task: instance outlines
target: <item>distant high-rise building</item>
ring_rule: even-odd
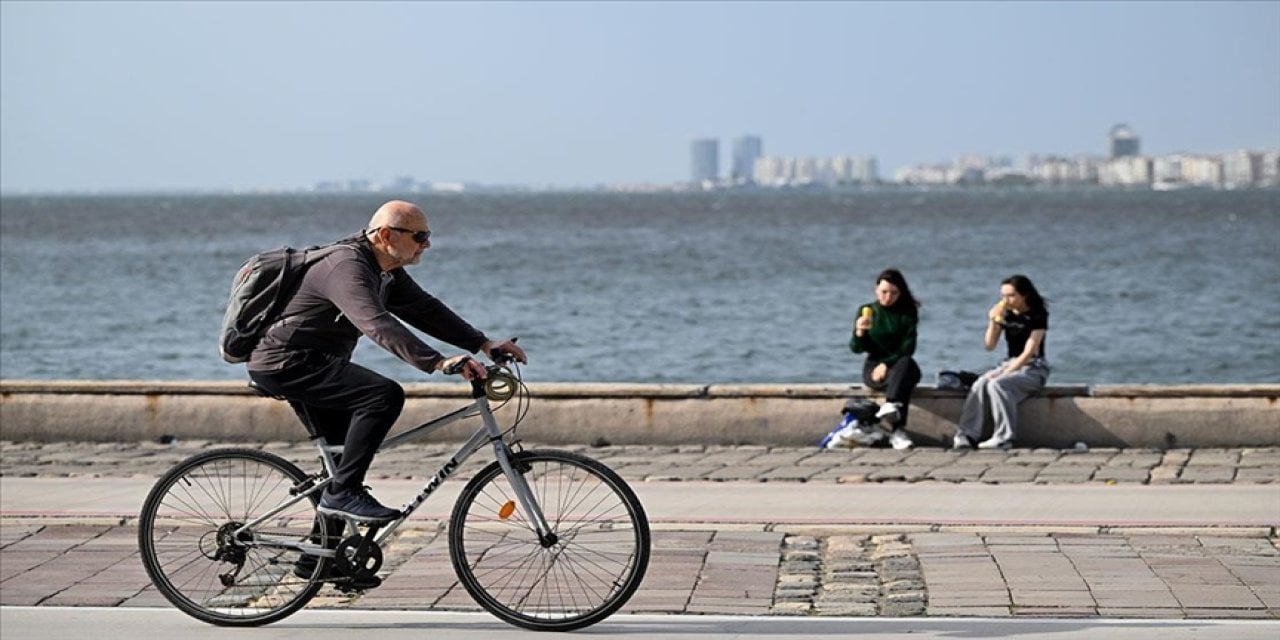
[[[705,181],[716,181],[719,176],[718,149],[718,140],[713,138],[695,139],[691,145],[691,181],[695,183],[701,183]]]
[[[761,137],[752,135],[747,135],[734,139],[732,146],[732,163],[729,177],[734,184],[753,182],[753,170],[756,159],[761,158],[763,149]]]
[[[1140,139],[1127,124],[1118,124],[1112,128],[1109,134],[1110,150],[1110,157],[1113,159],[1140,155]]]

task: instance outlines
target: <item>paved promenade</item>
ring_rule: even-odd
[[[654,553],[649,573],[626,611],[683,614],[917,616],[1027,616],[1280,619],[1280,449],[951,451],[941,449],[820,451],[813,448],[628,446],[578,449],[611,465],[636,488],[654,523]],[[147,579],[136,554],[136,513],[154,478],[180,459],[218,443],[183,441],[172,443],[0,443],[0,605],[166,606]],[[387,546],[383,586],[356,597],[325,590],[312,607],[476,610],[453,577],[442,532],[451,497],[463,483],[451,482]],[[379,456],[368,481],[388,504],[415,492],[452,451],[445,445],[408,445]],[[309,445],[283,442],[258,445],[311,468],[316,458]],[[484,460],[466,463],[459,475],[470,476]]]

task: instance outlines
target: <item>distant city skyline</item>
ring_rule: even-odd
[[[714,138],[700,138],[691,142],[691,172],[687,186],[706,190],[742,187],[814,187],[867,186],[893,183],[904,185],[952,185],[973,186],[991,184],[1007,186],[1050,185],[1096,185],[1110,187],[1150,187],[1163,190],[1193,187],[1224,189],[1280,186],[1280,149],[1243,149],[1212,153],[1191,151],[1153,156],[1142,155],[1142,137],[1126,122],[1113,125],[1107,133],[1107,154],[1029,153],[1016,161],[1008,155],[965,154],[945,163],[923,163],[898,167],[888,179],[881,176],[875,156],[845,153],[828,157],[763,155],[763,140],[758,136],[741,136],[732,140],[732,165],[727,173],[717,171],[720,142]]]
[[[405,176],[432,183],[585,187],[615,184],[672,184],[690,179],[690,140],[719,138],[717,175],[741,175],[733,140],[753,135],[764,143],[763,156],[874,157],[885,177],[904,165],[947,163],[966,155],[1109,155],[1106,133],[1118,122],[1139,130],[1145,156],[1280,148],[1280,2],[948,2],[432,3],[262,2],[256,3],[34,2],[0,1],[0,191],[11,192],[305,189],[325,181],[387,184]]]

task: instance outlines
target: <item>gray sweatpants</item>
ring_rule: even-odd
[[[1017,372],[993,380],[984,374],[972,386],[964,404],[958,426],[958,432],[976,442],[981,439],[984,419],[990,414],[994,423],[993,438],[1000,442],[1013,441],[1015,437],[1018,405],[1030,395],[1044,387],[1050,372],[1049,364],[1042,359],[1037,358]]]

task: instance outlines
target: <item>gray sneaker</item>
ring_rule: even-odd
[[[953,449],[961,450],[974,449],[974,442],[967,436],[963,434],[956,434],[953,439]]]
[[[384,523],[397,519],[403,515],[400,511],[383,506],[365,491],[361,490],[332,495],[327,490],[321,498],[317,508],[317,512],[328,515],[349,518],[360,522],[373,523]]]

